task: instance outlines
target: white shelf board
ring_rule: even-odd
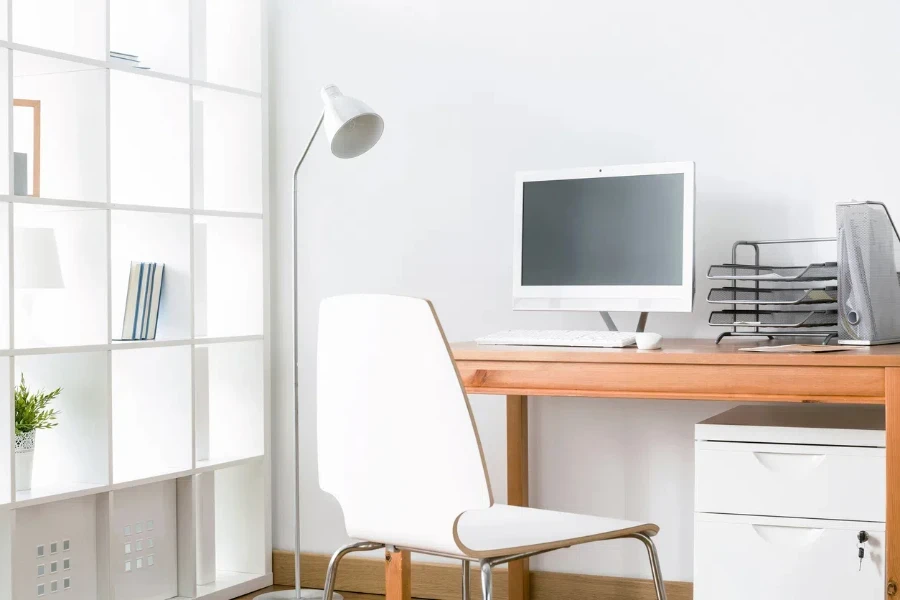
[[[260,98],[263,96],[261,92],[184,77],[169,74],[150,70],[141,69],[106,61],[41,48],[4,40],[0,40],[0,48],[4,48],[73,62],[89,66],[136,74],[141,76],[161,79],[211,89]]]
[[[200,460],[196,461],[196,466],[193,470],[194,474],[222,469],[245,464],[264,459],[263,453],[258,455],[242,457],[216,457],[206,460]]]
[[[121,341],[115,340],[109,344],[37,347],[7,349],[0,349],[0,356],[18,356],[69,353],[94,352],[113,350],[122,350],[142,348],[221,344],[248,341],[257,341],[265,339],[262,334],[229,336],[215,337],[198,337],[191,339],[159,340],[151,340],[135,341],[125,340]]]
[[[197,468],[170,472],[153,476],[117,483],[110,485],[86,483],[68,484],[38,488],[27,491],[16,492],[16,499],[9,503],[0,503],[0,510],[23,508],[31,506],[42,505],[85,496],[96,495],[118,490],[133,488],[194,475],[205,472],[214,471],[263,460],[264,456],[258,456],[213,463],[207,461],[203,464],[198,463]]]
[[[263,214],[255,212],[245,212],[221,210],[211,210],[169,207],[170,208],[138,205],[132,205],[112,203],[108,206],[115,209],[140,211],[154,213],[188,214],[196,216],[215,217],[241,218],[248,219],[263,219]]]
[[[265,587],[272,585],[274,575],[270,574],[263,575],[233,572],[229,571],[217,571],[216,581],[210,584],[197,586],[197,597],[206,600],[228,600],[235,597],[251,593]]]
[[[104,484],[88,483],[60,483],[52,485],[38,487],[25,491],[16,491],[16,500],[12,503],[15,508],[22,508],[30,506],[49,503],[95,494],[105,491],[108,487]]]
[[[141,486],[180,478],[195,474],[195,470],[191,469],[177,470],[174,469],[150,476],[145,476],[123,481],[116,482],[109,486],[109,491],[113,491]]]
[[[223,336],[195,336],[193,342],[194,340],[195,345],[218,344],[246,341],[263,340],[264,336],[261,334],[251,334],[249,335]]]
[[[14,204],[43,205],[104,210],[108,209],[136,211],[161,214],[183,214],[206,217],[221,217],[251,219],[263,219],[262,213],[256,212],[245,212],[221,210],[211,210],[171,207],[114,203],[29,196],[4,195],[0,194],[0,202],[6,202]]]

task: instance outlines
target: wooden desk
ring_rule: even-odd
[[[886,598],[900,598],[897,587],[900,582],[900,345],[822,354],[770,354],[741,352],[737,349],[753,344],[745,341],[727,341],[717,347],[712,340],[664,340],[662,350],[553,348],[478,346],[473,343],[454,344],[452,350],[467,392],[506,395],[507,431],[508,504],[528,505],[528,395],[650,399],[688,399],[718,401],[886,404],[887,451]],[[409,600],[410,557],[399,552],[386,557],[387,600]],[[528,561],[510,565],[509,580],[510,600],[528,600]]]

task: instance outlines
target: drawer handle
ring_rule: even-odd
[[[751,526],[760,538],[766,542],[771,544],[797,547],[809,545],[816,541],[824,532],[824,528],[816,528],[773,525],[766,525],[752,524]]]
[[[776,472],[788,472],[790,473],[812,469],[818,467],[825,459],[825,454],[799,454],[772,452],[753,452],[754,457],[761,465],[769,470]]]

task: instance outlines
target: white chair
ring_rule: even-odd
[[[666,598],[656,550],[651,538],[659,531],[655,524],[494,504],[478,433],[464,389],[433,307],[427,300],[383,295],[344,295],[323,300],[320,310],[318,346],[318,466],[320,488],[336,497],[342,508],[348,536],[362,541],[342,547],[333,555],[327,572],[324,600],[331,600],[339,561],[349,552],[388,547],[459,559],[463,565],[463,600],[468,600],[469,561],[479,561],[484,600],[492,598],[492,567],[580,543],[632,537],[646,545],[657,599]]]

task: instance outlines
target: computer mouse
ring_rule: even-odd
[[[638,349],[643,350],[653,350],[660,349],[661,345],[662,337],[659,333],[644,332],[635,334],[636,342]]]

